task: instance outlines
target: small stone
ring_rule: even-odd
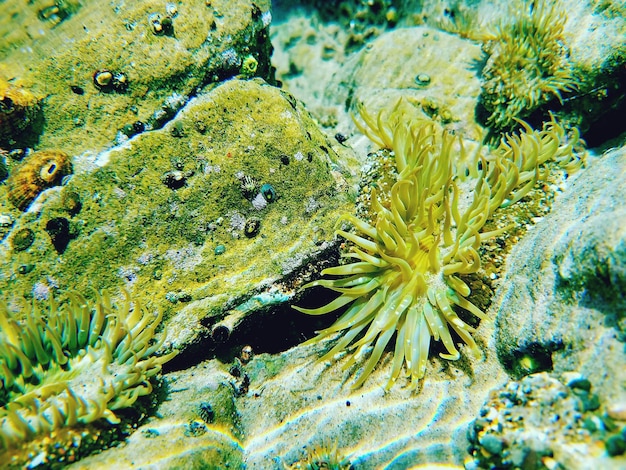
[[[214,250],[215,255],[219,255],[223,254],[226,250],[226,248],[225,246],[220,244],[221,245],[217,245]]]
[[[584,378],[580,378],[572,380],[568,383],[569,387],[573,389],[578,389],[583,390],[589,392],[591,389],[591,385],[590,381]]]
[[[600,406],[600,402],[599,397],[595,394],[591,393],[591,394],[580,395],[583,407],[583,411],[593,411],[597,410]]]
[[[583,428],[587,430],[592,433],[596,431],[598,428],[595,421],[592,418],[588,417],[583,421]]]
[[[480,438],[480,443],[484,449],[488,452],[493,455],[499,455],[502,451],[504,447],[504,443],[503,443],[502,439],[492,434],[486,434]]]
[[[625,401],[620,403],[614,403],[607,406],[607,415],[611,418],[620,421],[626,421],[626,405]]]
[[[606,450],[609,455],[613,457],[623,455],[626,451],[626,440],[623,436],[619,435],[615,435],[608,438],[605,443]]]

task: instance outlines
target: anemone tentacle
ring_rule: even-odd
[[[133,405],[139,397],[149,394],[153,390],[149,379],[159,372],[162,365],[175,355],[176,351],[160,356],[153,355],[162,344],[163,336],[154,334],[163,316],[146,311],[137,300],[132,301],[128,294],[122,305],[114,307],[107,292],[96,294],[95,306],[90,306],[82,295],[70,292],[69,301],[61,306],[52,298],[45,309],[35,302],[18,320],[17,315],[9,311],[4,303],[0,301],[0,383],[2,391],[0,405],[0,451],[20,446],[24,442],[59,428],[87,424],[103,418],[113,424],[121,422],[113,411]]]
[[[335,323],[307,342],[315,343],[338,333],[343,334],[321,360],[329,360],[345,349],[352,353],[346,368],[365,360],[354,386],[361,386],[380,361],[386,347],[396,334],[388,388],[396,382],[405,366],[411,385],[415,386],[425,373],[431,340],[440,341],[446,351],[439,354],[443,359],[456,360],[461,355],[450,328],[475,357],[480,357],[480,349],[471,334],[476,330],[460,318],[455,309],[464,310],[481,319],[485,318],[484,312],[469,300],[472,291],[460,276],[478,272],[481,266],[479,247],[487,239],[504,233],[509,227],[484,230],[484,226],[498,208],[515,203],[525,196],[545,174],[539,167],[549,160],[556,160],[563,168],[575,170],[585,162],[571,152],[578,137],[574,131],[569,142],[564,129],[552,118],[538,133],[525,123],[520,134],[505,135],[499,147],[489,156],[477,151],[473,160],[482,163],[480,172],[467,172],[455,161],[457,149],[466,157],[462,140],[451,132],[438,129],[434,122],[410,117],[406,102],[400,100],[387,115],[382,111],[374,118],[359,104],[358,109],[364,124],[355,118],[356,126],[377,145],[392,152],[396,167],[396,180],[384,198],[375,190],[371,191],[372,222],[349,215],[340,219],[352,225],[353,231],[341,228],[335,233],[352,244],[350,251],[341,256],[350,262],[323,270],[322,274],[333,278],[313,281],[303,287],[321,286],[342,294],[328,304],[314,309],[294,308],[307,314],[322,315],[343,308],[347,309]],[[475,178],[474,190],[466,196],[456,181]]]

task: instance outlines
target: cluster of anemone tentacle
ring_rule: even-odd
[[[161,320],[161,314],[156,315],[143,309],[138,301],[131,302],[129,295],[121,306],[113,306],[107,293],[103,292],[91,308],[84,297],[76,293],[69,294],[70,301],[60,307],[52,298],[47,308],[42,309],[36,303],[18,320],[17,315],[9,311],[4,303],[0,303],[0,450],[11,448],[60,428],[87,424],[103,418],[114,424],[120,421],[113,411],[132,406],[138,398],[152,392],[150,379],[161,370],[161,366],[175,355],[176,351],[160,356],[153,355],[161,346],[165,336],[155,337],[155,331]]]
[[[561,92],[570,92],[578,89],[579,81],[575,75],[563,39],[566,16],[564,9],[556,2],[541,1],[531,2],[527,5],[521,2],[513,2],[511,6],[511,15],[497,27],[495,33],[482,38],[484,51],[490,56],[483,70],[482,102],[490,113],[487,123],[497,129],[506,129],[515,124],[515,118],[527,115],[539,106],[554,98],[562,101]]]
[[[461,356],[450,330],[453,330],[475,357],[481,353],[472,335],[475,329],[458,316],[458,308],[484,319],[484,313],[468,299],[472,291],[461,276],[477,272],[481,265],[479,247],[486,240],[506,231],[507,227],[489,231],[482,229],[498,207],[512,204],[525,196],[544,175],[539,166],[554,158],[572,171],[582,164],[571,151],[577,136],[567,141],[563,128],[552,119],[539,133],[526,126],[521,134],[505,136],[500,146],[488,157],[478,151],[468,155],[458,137],[448,130],[441,130],[431,121],[411,118],[406,102],[399,101],[390,113],[381,112],[375,119],[361,107],[359,111],[365,126],[356,121],[360,130],[379,146],[393,152],[397,177],[385,199],[373,190],[371,196],[372,221],[345,214],[342,218],[354,227],[354,231],[338,230],[337,234],[352,243],[351,249],[342,256],[352,261],[321,271],[332,278],[313,281],[304,287],[323,286],[341,294],[327,305],[313,309],[293,307],[306,314],[319,315],[346,308],[338,320],[308,342],[316,342],[342,332],[335,345],[321,360],[327,360],[346,349],[354,352],[346,368],[368,357],[354,386],[359,387],[371,373],[394,335],[396,339],[388,388],[396,381],[405,365],[413,387],[425,375],[431,339],[441,342],[447,351],[440,356],[453,361]],[[475,184],[469,194],[461,189],[468,186],[459,182],[468,175],[474,175]]]

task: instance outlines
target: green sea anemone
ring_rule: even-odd
[[[485,108],[491,113],[486,123],[497,129],[506,129],[515,124],[514,118],[523,116],[555,97],[561,101],[561,91],[575,91],[579,83],[574,74],[567,50],[563,42],[563,34],[566,15],[554,2],[542,1],[534,1],[522,6],[514,1],[512,20],[507,20],[499,25],[495,34],[483,42],[483,48],[490,56],[483,71],[483,82],[481,98]]]
[[[413,387],[424,376],[432,337],[444,345],[446,352],[439,355],[444,359],[455,360],[461,356],[451,329],[475,357],[480,357],[480,350],[472,336],[473,329],[457,312],[468,312],[482,319],[486,315],[468,299],[471,291],[463,276],[477,272],[481,265],[479,249],[483,242],[506,231],[507,227],[484,230],[485,224],[499,207],[513,204],[530,192],[538,180],[546,176],[539,166],[549,160],[558,160],[561,165],[574,170],[582,163],[572,154],[573,141],[566,141],[565,132],[553,119],[539,133],[529,128],[517,135],[505,136],[500,146],[488,157],[477,151],[468,157],[459,137],[446,130],[440,130],[432,121],[416,119],[410,115],[406,102],[400,101],[389,114],[381,112],[376,119],[361,108],[360,113],[366,125],[356,124],[379,147],[392,150],[397,176],[387,195],[372,190],[371,199],[372,221],[349,215],[342,216],[355,230],[338,230],[337,234],[353,244],[350,250],[342,256],[352,262],[322,270],[322,274],[334,277],[313,281],[303,287],[323,286],[339,293],[339,297],[324,306],[313,309],[294,307],[298,311],[313,315],[320,315],[347,307],[339,319],[307,343],[314,343],[339,333],[343,334],[321,360],[328,360],[345,349],[355,351],[346,365],[346,369],[368,356],[354,387],[361,386],[372,371],[395,333],[396,340],[388,388],[394,384],[405,364]],[[459,172],[466,172],[458,161],[474,162],[475,181],[460,182]]]
[[[153,314],[127,295],[124,304],[113,306],[108,293],[102,292],[91,307],[79,293],[69,293],[69,302],[59,306],[53,298],[45,309],[35,302],[25,313],[12,314],[4,303],[0,301],[0,379],[2,387],[0,391],[0,453],[7,462],[10,452],[32,440],[66,427],[75,427],[103,420],[115,424],[121,422],[113,411],[132,406],[138,398],[152,393],[151,378],[158,374],[162,365],[175,355],[176,351],[160,356],[153,355],[162,345],[165,335],[154,336],[161,319],[161,314]]]

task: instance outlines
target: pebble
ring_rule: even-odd
[[[605,444],[606,450],[609,455],[613,457],[623,455],[626,451],[626,441],[623,436],[619,435],[613,435],[606,440]]]
[[[568,386],[573,389],[579,389],[588,392],[591,390],[591,384],[589,380],[584,378],[577,378],[579,379],[574,379],[569,382]]]
[[[483,448],[488,452],[493,455],[499,455],[502,451],[504,447],[504,443],[503,443],[502,439],[492,434],[486,434],[481,437],[480,442]]]
[[[626,405],[625,401],[620,403],[615,403],[608,405],[606,411],[608,416],[613,419],[620,421],[626,421]]]

